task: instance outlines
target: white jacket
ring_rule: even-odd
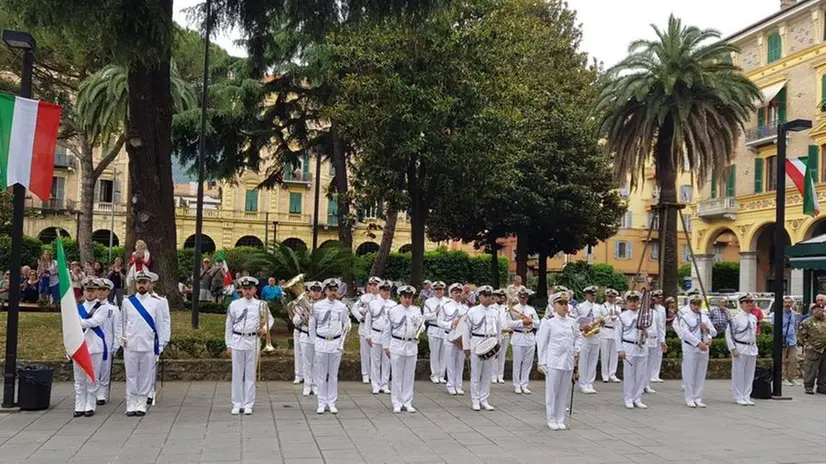
[[[351,307],[351,312],[354,318],[359,322],[358,335],[362,337],[367,337],[369,331],[367,327],[363,324],[366,311],[370,302],[378,296],[376,294],[366,293],[359,298]]]
[[[110,353],[114,353],[121,345],[122,328],[121,319],[121,313],[119,308],[115,305],[109,303],[107,299],[103,301],[101,301],[102,305],[101,309],[106,308],[107,314],[107,318],[102,328],[105,335],[107,345]]]
[[[622,308],[618,305],[607,301],[599,306],[599,310],[597,313],[597,317],[606,317],[606,322],[600,331],[600,338],[607,339],[615,338],[614,333],[618,325],[619,316],[622,312]]]
[[[644,357],[648,356],[647,339],[643,341],[644,345],[641,347],[637,344],[639,335],[637,327],[638,311],[627,310],[621,313],[616,323],[617,325],[614,331],[614,338],[618,352],[624,352],[627,357]]]
[[[731,318],[728,328],[725,333],[726,340],[729,351],[736,349],[741,355],[758,356],[758,348],[756,342],[756,334],[758,322],[757,318],[752,314],[741,310]]]
[[[440,329],[437,323],[438,317],[442,309],[442,306],[451,300],[445,297],[439,297],[433,296],[424,301],[422,310],[427,326],[427,335],[438,338],[444,338],[444,331]]]
[[[695,314],[692,310],[691,314],[686,314],[679,320],[680,328],[679,332],[680,338],[683,342],[682,350],[692,349],[697,353],[703,353],[697,346],[701,341],[702,335],[701,325],[704,323],[708,326],[708,339],[703,341],[709,342],[712,338],[716,336],[717,332],[707,315],[701,312]]]
[[[82,303],[89,317],[80,319],[81,328],[84,329],[84,338],[86,342],[89,354],[99,354],[104,352],[104,341],[92,329],[98,328],[103,329],[108,319],[108,309],[106,305],[99,304],[97,300]]]
[[[148,324],[146,320],[142,317],[132,303],[132,298],[136,298],[146,310],[153,322],[158,333],[157,334],[160,343],[163,317],[163,302],[158,298],[154,297],[148,293],[142,294],[137,294],[124,300],[122,312],[123,323],[125,327],[124,331],[125,341],[125,349],[137,352],[154,352],[154,347],[155,333]]]
[[[342,342],[341,337],[343,336],[345,327],[350,323],[349,318],[349,314],[347,308],[341,301],[325,298],[315,303],[309,319],[309,325],[310,339],[314,342],[315,353],[336,353],[342,351]]]
[[[543,369],[556,369],[570,371],[574,369],[575,356],[580,352],[583,339],[578,322],[573,318],[568,316],[562,317],[555,315],[551,318],[547,318],[543,323],[537,336],[538,358],[538,365],[543,366]]]
[[[665,343],[666,333],[666,311],[664,307],[660,305],[655,305],[652,309],[652,314],[653,320],[652,325],[648,330],[648,336],[647,347],[660,347]]]
[[[390,343],[390,338],[386,338],[385,329],[388,324],[388,318],[389,312],[397,303],[390,299],[385,299],[380,296],[376,296],[369,304],[365,313],[364,324],[368,330],[366,338],[370,339],[374,343],[380,344],[384,347],[389,347]]]
[[[267,320],[267,328],[270,329],[275,322],[267,304],[255,298],[242,298],[232,302],[228,307],[225,328],[225,342],[228,348],[235,350],[257,350],[259,346],[259,338],[258,333],[261,327],[261,320],[262,312],[266,312]]]
[[[538,327],[539,319],[535,309],[531,306],[518,304],[515,309],[530,317],[533,323],[530,328],[513,328],[514,331],[511,337],[510,344],[513,346],[534,346],[536,343],[536,337],[534,330]]]
[[[589,324],[591,323],[605,311],[599,303],[592,303],[586,300],[578,305],[570,315],[573,318],[577,321],[578,325]],[[600,344],[600,337],[594,336],[589,337],[584,337],[583,343],[591,345],[596,345]],[[603,329],[599,330],[601,334]]]
[[[389,347],[391,355],[412,356],[418,354],[418,340],[416,337],[416,333],[423,321],[423,317],[421,309],[417,306],[411,305],[406,307],[402,304],[398,304],[389,310],[388,317],[388,324],[385,326],[383,335],[385,340],[389,339]]]

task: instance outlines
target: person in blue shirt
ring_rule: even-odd
[[[281,298],[283,294],[282,289],[276,285],[276,280],[273,276],[268,279],[268,283],[262,290],[261,296],[264,301],[272,301]]]
[[[793,386],[798,385],[795,380],[798,362],[797,357],[797,338],[798,314],[793,310],[794,301],[789,295],[783,298],[783,313],[782,336],[783,343],[782,360],[782,367],[785,386]]]

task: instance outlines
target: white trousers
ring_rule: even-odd
[[[661,346],[658,345],[657,347],[649,347],[649,362],[650,380],[659,379],[661,370],[661,366],[663,358],[663,354]]]
[[[75,398],[75,411],[81,412],[92,411],[96,410],[97,393],[99,384],[89,378],[84,370],[75,362],[73,362]],[[101,366],[103,353],[90,354],[94,372],[98,372]]]
[[[113,359],[111,350],[109,353],[109,359],[102,361],[98,374],[98,379],[97,400],[109,401],[108,400],[109,387],[111,379],[111,371]]]
[[[641,401],[643,391],[649,380],[648,360],[647,356],[640,356],[625,358],[623,366],[623,388],[624,400],[626,404]]]
[[[684,389],[684,395],[686,403],[695,402],[702,402],[703,393],[709,358],[709,352],[698,352],[688,345],[683,344],[682,361],[682,374]]]
[[[374,341],[371,350],[371,371],[370,375],[371,385],[374,390],[384,389],[388,388],[389,384],[391,368],[391,362],[390,357],[388,357],[382,345]]]
[[[438,337],[428,334],[429,356],[429,361],[431,373],[430,377],[433,378],[435,377],[441,379],[445,377],[445,367],[442,360],[444,349],[444,338]]]
[[[446,388],[458,389],[462,388],[465,359],[464,351],[460,348],[451,342],[445,340],[443,350],[443,364],[446,368],[447,373]]]
[[[293,335],[294,355],[294,370],[295,378],[300,380],[304,380],[303,369],[304,364],[303,361],[303,346],[299,341],[301,332],[297,329],[294,329]]]
[[[360,350],[360,354],[361,370],[362,377],[368,377],[370,374],[370,364],[371,350],[369,345],[366,340],[366,337],[359,335]]]
[[[617,350],[615,340],[612,338],[603,338],[600,342],[600,352],[601,374],[603,382],[607,381],[612,377],[616,376],[618,360]]]
[[[323,407],[335,406],[338,394],[338,381],[339,367],[342,355],[341,351],[334,353],[328,353],[314,352],[314,373],[317,392],[318,406]]]
[[[478,405],[487,401],[490,395],[490,391],[492,378],[492,373],[497,359],[493,358],[483,360],[471,350],[471,373],[470,377],[471,395],[472,405]],[[498,356],[504,356],[504,353],[500,352]]]
[[[394,408],[403,406],[408,407],[412,406],[414,391],[414,377],[417,359],[417,355],[404,356],[391,353],[392,378],[391,401]]]
[[[579,368],[579,387],[582,388],[592,386],[596,378],[597,363],[600,353],[601,344],[587,341],[583,343],[579,357],[578,370]]]
[[[124,359],[126,374],[126,391],[127,399],[126,403],[127,411],[146,411],[146,404],[147,398],[151,390],[153,382],[151,377],[155,364],[155,356],[153,351],[136,351],[126,350],[124,353]]]
[[[533,366],[534,355],[536,347],[535,345],[529,346],[512,346],[513,354],[512,379],[514,387],[528,387],[531,370]]]
[[[504,369],[506,358],[506,354],[509,347],[510,343],[511,334],[505,333],[500,341],[501,349],[498,356],[495,360],[492,371],[492,380],[500,380],[504,379]]]
[[[257,350],[241,350],[233,349],[231,355],[232,365],[231,399],[233,408],[252,409],[254,405],[256,392],[255,388],[257,364]]]
[[[305,374],[304,379],[303,393],[309,395],[311,391],[316,391],[315,376],[313,375],[314,369],[313,365],[314,361],[314,343],[300,343],[302,356],[301,355],[302,370]]]
[[[737,358],[732,356],[732,391],[735,401],[745,401],[750,400],[753,386],[757,356],[740,354]]]
[[[572,382],[573,370],[547,369],[545,381],[545,393],[546,411],[547,423],[559,424],[564,422],[566,408]]]
[[[153,398],[155,397],[156,392],[157,374],[157,370],[159,366],[159,360],[155,359],[151,366],[151,371],[149,375],[150,379],[150,387],[148,397]]]

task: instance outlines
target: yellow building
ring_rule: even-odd
[[[207,252],[237,246],[263,246],[278,242],[294,247],[312,247],[315,185],[318,180],[310,168],[315,166],[314,157],[305,155],[296,168],[285,174],[285,184],[270,190],[255,190],[261,179],[256,173],[246,172],[232,181],[205,186],[205,201],[203,231],[203,250]],[[35,198],[27,198],[27,207],[34,211],[25,219],[24,233],[49,243],[58,234],[73,238],[77,237],[77,223],[82,173],[73,155],[59,146],[56,156],[52,198],[45,202]],[[94,198],[93,240],[108,246],[111,235],[114,246],[124,243],[126,235],[126,187],[128,176],[128,158],[124,151],[106,170],[96,184]],[[179,248],[194,247],[196,183],[175,185],[177,244]],[[326,198],[326,187],[330,184],[333,173],[332,166],[325,161],[321,165],[318,245],[322,246],[338,242],[337,201]],[[375,210],[364,212],[365,221],[357,224],[353,232],[354,250],[359,254],[377,251],[383,234],[380,228],[367,228],[372,223],[379,223]],[[400,215],[393,243],[393,251],[408,250],[411,241],[410,224],[405,215]],[[435,248],[436,244],[426,243],[427,250]]]
[[[814,122],[811,130],[788,135],[788,157],[815,157],[817,168],[814,173],[821,204],[826,204],[826,158],[826,56],[826,19],[826,0],[782,0],[776,13],[732,35],[727,40],[741,48],[731,59],[762,91],[762,101],[737,145],[730,166],[702,188],[696,202],[692,239],[695,249],[699,251],[700,273],[705,282],[711,280],[711,264],[716,254],[740,257],[740,291],[770,291],[773,280],[775,261],[772,241],[775,219],[777,122],[805,118]],[[802,197],[787,177],[785,227],[788,243],[795,244],[810,237],[826,233],[826,220],[805,216],[802,212]],[[803,293],[802,271],[786,269],[786,290],[795,296]]]

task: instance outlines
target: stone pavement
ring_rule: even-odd
[[[194,463],[198,462],[259,463],[546,463],[710,462],[715,463],[799,463],[826,462],[826,395],[804,396],[801,387],[786,389],[793,401],[759,401],[756,407],[744,407],[731,403],[727,381],[708,381],[706,391],[707,410],[689,409],[683,405],[679,381],[669,381],[656,387],[660,391],[645,396],[649,410],[627,410],[621,405],[621,384],[597,384],[598,395],[576,395],[571,430],[554,432],[545,427],[543,382],[533,382],[533,395],[515,395],[509,384],[493,386],[491,402],[497,409],[493,412],[472,412],[468,397],[450,397],[437,385],[417,381],[414,404],[419,413],[391,413],[389,395],[373,396],[365,384],[341,383],[338,415],[315,415],[315,398],[302,398],[299,386],[281,382],[263,383],[258,390],[257,408],[251,417],[229,415],[229,382],[166,383],[159,404],[142,419],[125,417],[122,403],[124,384],[113,384],[114,403],[99,408],[96,417],[72,419],[73,397],[71,384],[63,383],[54,385],[51,411],[0,414],[0,462],[29,463]]]

